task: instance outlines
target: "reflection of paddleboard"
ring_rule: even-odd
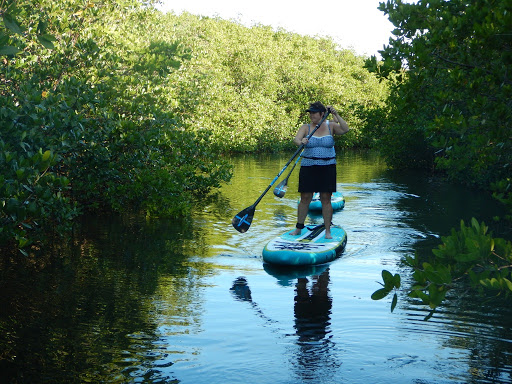
[[[343,209],[345,205],[345,200],[343,194],[340,192],[333,192],[331,198],[331,204],[334,211]],[[314,193],[313,198],[309,206],[309,210],[314,211],[321,211],[322,207],[319,193],[315,192],[317,193]]]
[[[329,264],[317,265],[298,266],[290,268],[290,266],[285,266],[265,263],[263,266],[265,271],[270,275],[274,277],[278,280],[279,285],[284,286],[291,286],[298,278],[302,278],[312,276],[317,276],[323,273],[329,266]]]
[[[270,241],[263,249],[263,261],[272,264],[296,266],[299,265],[311,265],[327,263],[338,257],[344,249],[347,241],[347,237],[346,233],[341,227],[335,226],[331,226],[331,231],[332,239],[326,239],[324,224],[316,226],[307,226],[302,230],[300,235],[294,236],[289,234],[295,230],[289,231]]]

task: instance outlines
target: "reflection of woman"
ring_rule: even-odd
[[[296,286],[296,292],[294,309],[295,317],[295,327],[298,338],[297,342],[298,350],[293,363],[296,367],[298,376],[305,382],[317,382],[320,377],[328,377],[338,369],[340,365],[334,344],[329,336],[330,330],[330,320],[332,305],[328,287],[329,281],[329,271],[328,269],[320,275],[311,277],[312,282],[310,286],[307,278],[298,278]]]
[[[298,209],[296,229],[291,235],[299,235],[302,231],[307,214],[314,192],[319,192],[322,205],[322,212],[325,228],[325,238],[332,238],[330,228],[333,213],[331,202],[331,194],[336,191],[336,160],[333,135],[343,135],[349,131],[349,127],[332,106],[326,108],[321,102],[314,102],[308,109],[311,123],[302,125],[297,132],[294,142],[297,146],[306,145],[303,153],[299,178],[299,190],[301,197]],[[309,139],[307,137],[315,126],[319,124],[328,108],[335,120],[330,122],[326,119]]]
[[[295,326],[298,351],[290,355],[291,362],[296,368],[297,375],[301,382],[312,382],[325,381],[316,379],[328,377],[338,370],[341,364],[339,357],[335,350],[335,345],[329,336],[330,319],[332,306],[332,300],[329,293],[329,268],[322,273],[314,276],[297,278],[294,302]],[[252,299],[251,291],[245,277],[239,277],[234,282],[230,290],[237,300],[249,302],[260,317],[270,323],[277,323],[272,319],[267,317],[259,307]]]
[[[308,288],[308,278],[299,278],[296,287],[296,292],[294,309],[295,317],[295,328],[300,341],[318,341],[324,338],[328,332],[327,329],[330,324],[330,317],[332,305],[332,301],[329,295],[328,285],[329,283],[329,273],[328,270],[318,276],[314,276],[311,291]]]

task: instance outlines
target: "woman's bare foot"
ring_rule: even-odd
[[[297,228],[298,229],[296,229],[291,233],[289,234],[292,236],[296,236],[301,234],[302,230]]]

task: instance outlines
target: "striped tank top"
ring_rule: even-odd
[[[326,122],[329,129],[329,134],[321,137],[312,136],[309,140],[308,144],[305,145],[305,148],[301,156],[302,158],[301,166],[327,165],[336,164],[336,157],[334,145],[334,139],[331,133],[328,119]],[[308,133],[309,135],[310,127],[309,125]]]

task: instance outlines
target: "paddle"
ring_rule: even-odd
[[[275,196],[279,197],[280,198],[284,197],[285,194],[287,190],[287,185],[288,179],[299,161],[301,157],[299,154],[292,168],[284,180],[276,186],[273,192]]]
[[[245,233],[249,228],[252,223],[253,218],[257,204],[259,203],[264,196],[286,169],[288,166],[303,149],[305,145],[302,143],[296,151],[266,189],[252,205],[239,212],[232,220],[232,224],[235,229],[241,233]],[[327,110],[322,119],[316,126],[313,130],[306,138],[309,139],[323,123],[331,111]]]

